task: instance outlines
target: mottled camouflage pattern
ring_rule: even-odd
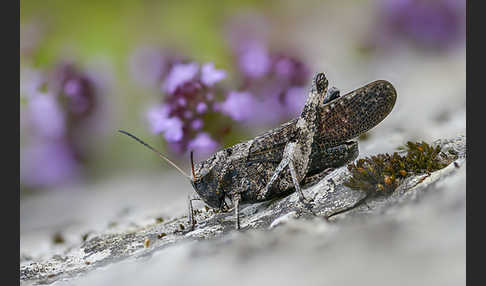
[[[263,201],[285,196],[295,191],[295,186],[290,169],[293,164],[298,183],[305,179],[331,168],[339,167],[355,159],[358,155],[358,145],[356,141],[350,141],[377,125],[391,112],[396,100],[396,92],[391,83],[383,80],[376,81],[340,97],[335,90],[327,93],[328,82],[323,73],[318,73],[313,80],[313,84],[302,113],[299,117],[250,140],[219,151],[209,158],[195,166],[195,177],[192,183],[199,197],[210,207],[221,208],[224,204],[225,197],[242,204]]]

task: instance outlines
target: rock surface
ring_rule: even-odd
[[[234,212],[223,213],[200,208],[196,218],[198,223],[194,231],[188,231],[187,218],[183,215],[138,219],[121,215],[110,223],[111,229],[84,234],[82,243],[72,242],[66,232],[66,243],[60,236],[57,254],[50,256],[21,254],[20,278],[22,284],[89,285],[135,285],[159,284],[178,285],[213,285],[222,281],[234,285],[254,285],[258,283],[285,285],[321,285],[326,284],[355,285],[357,280],[361,285],[465,285],[465,255],[466,137],[462,135],[451,139],[435,141],[445,149],[454,149],[459,158],[443,169],[430,174],[410,177],[390,196],[373,198],[355,207],[365,195],[361,192],[349,189],[342,184],[349,174],[345,167],[336,169],[317,184],[304,188],[305,198],[313,198],[311,211],[300,204],[296,193],[279,200],[244,206],[241,211],[242,232],[234,231]]]

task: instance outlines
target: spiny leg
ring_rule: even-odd
[[[240,225],[239,208],[239,204],[241,199],[241,195],[239,193],[235,193],[237,194],[234,194],[232,199],[234,204],[235,212],[236,225],[236,229],[238,230],[240,229]]]
[[[258,195],[260,199],[264,199],[267,198],[268,194],[269,193],[272,186],[276,183],[278,183],[278,180],[285,169],[288,166],[290,158],[289,157],[284,155],[284,158],[282,159],[277,167],[274,172],[272,176],[264,188],[260,191],[259,195]],[[287,150],[287,145],[286,148]]]
[[[272,176],[260,195],[262,199],[265,198],[274,184],[278,184],[279,180],[284,179],[288,180],[291,179],[294,186],[299,195],[301,201],[305,201],[303,194],[300,188],[299,179],[300,178],[304,177],[303,174],[306,170],[296,170],[295,165],[295,162],[303,161],[303,157],[298,144],[295,142],[291,142],[286,145],[284,152],[283,158],[275,170]],[[283,178],[282,174],[288,166],[290,173],[290,177]],[[301,166],[305,164],[300,163]]]
[[[280,175],[288,164],[288,159],[283,159],[279,164],[275,170],[272,176],[269,181],[265,187],[262,191],[260,195],[264,199],[267,195],[270,189],[277,180],[278,179]]]
[[[304,202],[306,201],[302,191],[300,187],[299,181],[298,181],[296,172],[294,164],[292,160],[289,160],[289,164],[288,164],[290,171],[293,183],[296,190],[298,192],[300,201]]]
[[[188,218],[191,229],[192,230],[194,230],[195,225],[194,214],[192,203],[193,200],[201,200],[200,197],[194,194],[195,195],[188,195]]]

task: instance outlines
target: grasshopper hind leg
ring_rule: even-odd
[[[300,184],[298,178],[297,180],[297,175],[293,161],[290,158],[288,166],[291,174],[291,175],[294,186],[299,195],[299,200],[302,202],[306,202],[306,200],[300,187]]]
[[[298,192],[300,201],[306,202],[306,200],[301,189],[299,177],[301,178],[304,177],[302,170],[296,170],[296,161],[298,161],[301,156],[298,150],[298,145],[294,142],[292,142],[287,144],[284,152],[284,156],[275,170],[272,176],[266,185],[262,190],[259,197],[264,198],[269,197],[272,189],[279,188],[278,186],[283,178],[287,181],[292,185],[293,183],[294,189]],[[288,167],[289,173],[285,174],[284,173]],[[290,178],[288,175],[290,174]]]

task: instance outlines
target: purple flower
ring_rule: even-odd
[[[170,117],[172,118],[168,118],[165,122],[166,127],[164,135],[165,139],[169,142],[176,142],[180,141],[183,137],[184,133],[183,132],[183,122],[177,117]]]
[[[200,130],[203,126],[204,124],[202,120],[200,119],[196,119],[191,122],[191,128],[194,130]]]
[[[260,43],[255,42],[251,42],[239,50],[238,60],[238,64],[243,74],[248,77],[253,78],[259,78],[266,75],[269,71],[271,66],[271,62],[265,46]]]
[[[216,69],[213,63],[206,63],[200,66],[197,62],[192,62],[188,63],[177,63],[172,66],[162,84],[162,89],[166,94],[163,104],[151,108],[147,113],[147,119],[153,133],[163,133],[172,151],[179,153],[187,152],[187,148],[201,145],[205,137],[198,137],[202,133],[202,127],[205,126],[202,116],[215,111],[214,109],[215,99],[215,92],[221,92],[215,84],[226,78],[226,71]]]
[[[190,141],[189,142],[187,148],[190,151],[194,151],[194,155],[198,158],[203,158],[215,152],[219,146],[218,142],[217,142],[210,137],[208,133],[202,132],[195,137],[195,138]]]
[[[394,38],[399,37],[408,38],[418,43],[429,46],[440,47],[447,47],[460,41],[462,41],[465,34],[465,1],[461,0],[438,0],[434,1],[424,0],[383,0],[381,8],[382,18],[384,21],[383,26],[388,27],[387,35]]]
[[[32,83],[26,85],[21,83],[21,94],[24,99],[21,110],[21,136],[24,142],[21,148],[21,182],[23,186],[36,188],[51,186],[71,181],[80,176],[85,163],[88,157],[87,151],[90,143],[86,131],[92,132],[92,124],[95,123],[93,115],[99,104],[97,85],[87,73],[79,70],[69,63],[62,63],[45,72],[48,76],[34,76],[26,74],[33,79]]]
[[[60,138],[64,136],[66,132],[66,123],[65,114],[57,100],[57,97],[50,93],[43,93],[37,92],[36,94],[30,97],[26,111],[27,120],[32,132],[42,137],[55,138]]]
[[[183,136],[183,122],[177,117],[169,117],[169,107],[165,105],[161,105],[150,108],[147,114],[147,118],[150,125],[153,133],[164,133],[166,140],[170,142],[176,142],[181,140]]]
[[[225,101],[219,105],[217,105],[217,109],[223,113],[229,116],[236,121],[244,121],[249,119],[254,113],[255,109],[258,105],[258,102],[252,94],[248,92],[243,92],[231,91],[228,95]]]
[[[308,67],[301,61],[294,57],[289,56],[284,54],[280,54],[273,57],[273,63],[274,71],[277,77],[286,82],[290,85],[295,86],[305,86],[310,76],[310,71]]]
[[[201,79],[202,83],[209,87],[213,86],[216,83],[222,80],[226,77],[226,71],[222,70],[218,70],[214,68],[214,64],[212,63],[207,63],[202,66],[201,71]]]
[[[173,94],[176,90],[178,88],[182,86],[186,83],[191,81],[195,78],[198,73],[199,69],[199,65],[194,62],[193,63],[183,64],[178,64],[173,66],[166,78],[163,87],[165,92],[169,94]]]
[[[70,100],[69,109],[75,114],[85,114],[91,111],[94,104],[94,96],[91,84],[88,79],[84,78],[75,78],[67,80],[64,86],[64,92]]]
[[[204,114],[208,109],[208,105],[204,102],[199,102],[196,107],[196,109],[197,113],[202,114]]]
[[[62,63],[55,68],[51,81],[54,92],[59,92],[60,96],[67,98],[67,108],[70,115],[79,118],[86,117],[93,113],[97,103],[97,96],[96,91],[97,87],[94,81],[88,74],[81,72],[71,63]]]
[[[237,121],[244,121],[253,125],[273,125],[289,119],[297,115],[296,106],[302,106],[306,97],[293,96],[296,90],[306,87],[310,78],[310,71],[306,64],[296,57],[282,51],[273,51],[269,49],[261,30],[265,30],[266,26],[258,26],[257,23],[264,23],[253,19],[229,25],[231,29],[228,37],[230,45],[233,51],[235,62],[242,77],[242,85],[237,88],[244,93],[239,96],[230,93],[225,101],[220,107],[222,112],[228,115]]]
[[[43,140],[36,142],[32,142],[26,147],[21,148],[20,163],[20,178],[22,184],[31,187],[45,187],[69,182],[75,179],[79,176],[80,167],[78,162],[74,155],[72,148],[69,143],[63,140]]]
[[[294,116],[299,116],[303,109],[307,95],[307,91],[306,88],[302,87],[292,87],[287,90],[285,97],[286,106],[290,114]]]

